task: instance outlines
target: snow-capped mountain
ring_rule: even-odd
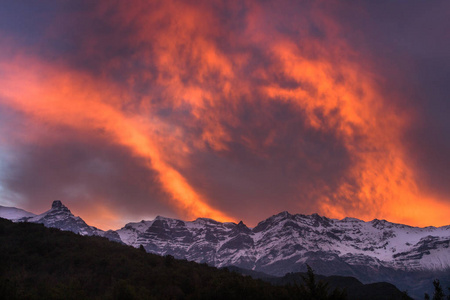
[[[188,222],[180,220],[158,217],[154,220],[128,224],[117,232],[124,243],[137,247],[143,245],[148,252],[177,257],[221,267],[231,265],[281,277],[289,272],[305,271],[307,263],[311,266],[317,274],[352,276],[365,283],[385,281],[395,284],[402,290],[408,290],[411,296],[422,298],[424,291],[430,293],[432,279],[440,278],[444,286],[450,285],[450,226],[421,228],[391,223],[384,220],[375,220],[367,222],[352,218],[340,220],[331,219],[317,215],[292,215],[287,212],[282,212],[263,221],[253,228],[249,228],[243,223],[222,223],[203,218]]]
[[[93,235],[105,237],[113,241],[120,242],[121,241],[118,235],[115,231],[109,230],[105,232],[95,227],[87,225],[82,218],[74,216],[68,208],[59,200],[54,200],[50,209],[50,210],[38,215],[36,215],[18,208],[0,206],[0,217],[8,219],[17,222],[24,222],[39,223],[43,224],[47,227],[57,228],[66,231],[71,231],[78,234],[91,236]]]
[[[37,215],[27,220],[28,222],[44,224],[47,228],[48,227],[58,228],[62,230],[69,231],[82,235],[100,235],[100,230],[94,227],[88,225],[79,217],[75,217],[68,208],[64,205],[59,200],[55,200],[52,204],[51,209],[39,215]]]
[[[318,215],[293,215],[283,212],[259,223],[256,227],[251,229],[242,223],[222,223],[207,219],[200,219],[190,222],[159,217],[154,220],[128,224],[117,232],[124,243],[137,247],[143,245],[147,251],[164,255],[170,254],[176,257],[201,262],[205,262],[219,267],[229,265],[233,265],[274,275],[283,275],[287,272],[299,271],[308,262],[314,263],[317,257],[328,265],[334,264],[362,265],[377,268],[385,267],[400,270],[450,270],[450,226],[440,227],[417,228],[376,219],[370,222],[366,222],[351,218],[340,220],[329,219]]]
[[[75,217],[61,201],[57,200],[52,203],[52,208],[38,216],[20,209],[9,207],[0,207],[0,216],[15,221],[27,221],[74,232],[83,235],[99,235],[137,247],[141,245],[149,252],[206,263],[219,267],[231,265],[275,275],[283,275],[288,272],[298,271],[307,263],[316,264],[317,256],[329,266],[333,264],[363,265],[375,268],[390,268],[398,270],[450,270],[450,226],[418,228],[377,219],[367,222],[352,218],[345,218],[341,220],[331,219],[317,215],[290,214],[284,211],[261,222],[254,228],[249,228],[243,223],[223,223],[205,218],[200,218],[194,221],[185,221],[157,216],[154,220],[128,224],[116,231],[110,230],[106,232],[87,224],[79,217]]]
[[[26,211],[18,208],[12,207],[8,207],[0,206],[0,218],[3,218],[15,221],[30,218],[36,216],[35,214]]]
[[[54,227],[84,235],[98,235],[136,247],[143,246],[148,252],[185,259],[220,267],[233,265],[239,267],[278,276],[291,272],[304,271],[307,263],[319,274],[353,276],[365,283],[380,281],[388,281],[404,289],[414,290],[420,286],[414,282],[420,280],[430,282],[429,278],[443,275],[450,285],[450,226],[418,228],[377,219],[367,222],[352,218],[345,218],[341,220],[331,219],[317,215],[290,214],[284,211],[261,222],[254,228],[247,227],[243,222],[235,223],[223,223],[205,218],[200,218],[194,221],[185,221],[157,216],[154,220],[127,224],[117,231],[103,231],[88,225],[79,217],[76,217],[59,201],[54,201],[50,210],[40,215],[34,215],[21,210],[10,208],[0,208],[0,215],[13,220],[41,223],[49,227]]]

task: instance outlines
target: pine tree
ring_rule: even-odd
[[[329,289],[328,284],[322,281],[316,282],[315,274],[312,268],[307,264],[307,271],[306,276],[302,275],[303,283],[299,288],[301,299],[324,300],[337,300],[346,299],[346,293],[336,288],[332,293],[329,294]]]
[[[433,284],[435,289],[432,300],[444,300],[445,296],[442,288],[438,279],[435,279],[433,282]]]

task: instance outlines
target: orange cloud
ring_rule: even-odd
[[[172,197],[174,206],[178,209],[180,215],[189,218],[204,216],[224,221],[234,220],[232,218],[208,205],[207,201],[193,189],[181,174],[166,162],[157,145],[152,142],[156,139],[157,124],[149,122],[137,116],[124,114],[112,104],[120,103],[121,93],[93,79],[74,72],[69,73],[61,70],[57,70],[28,59],[18,60],[11,62],[0,62],[0,68],[6,73],[0,80],[0,85],[8,88],[1,91],[0,98],[4,104],[27,114],[41,122],[48,123],[59,126],[66,126],[85,131],[104,131],[107,137],[129,148],[133,154],[143,158],[148,166],[158,172],[161,185]]]
[[[170,196],[181,217],[192,218],[206,216],[219,220],[233,220],[225,211],[226,204],[215,202],[189,181],[189,172],[196,172],[190,160],[192,154],[203,152],[222,157],[233,157],[233,142],[242,145],[256,156],[271,160],[269,148],[275,145],[283,124],[264,124],[264,118],[247,130],[247,123],[240,118],[244,104],[254,108],[267,107],[264,112],[270,116],[270,105],[283,103],[294,109],[306,127],[313,132],[328,133],[337,138],[352,159],[337,187],[330,187],[325,180],[311,184],[312,188],[303,192],[316,210],[330,217],[354,216],[365,219],[381,218],[416,225],[447,225],[450,208],[442,199],[425,194],[418,186],[418,179],[402,143],[402,138],[411,121],[411,111],[395,111],[390,104],[391,95],[381,94],[380,81],[371,69],[372,63],[356,53],[340,39],[340,27],[315,4],[308,8],[311,19],[322,27],[328,42],[308,35],[308,19],[284,16],[286,1],[276,5],[249,1],[241,5],[234,3],[167,1],[153,2],[137,1],[131,6],[123,2],[100,4],[91,14],[109,26],[129,29],[124,36],[103,38],[89,32],[83,37],[80,56],[99,57],[111,46],[129,47],[133,50],[124,59],[119,55],[102,62],[100,76],[74,71],[69,66],[39,62],[37,58],[25,57],[11,61],[1,60],[0,86],[9,87],[0,91],[0,102],[27,114],[40,122],[69,127],[88,132],[104,132],[106,137],[128,148],[136,156],[142,158],[148,168],[156,171],[161,185]],[[180,120],[161,120],[155,111],[168,108],[172,112],[181,112],[188,116]],[[305,154],[298,154],[315,170],[325,167]],[[252,130],[271,127],[263,138],[254,136]],[[108,75],[120,71],[129,70],[123,73],[119,84]],[[220,15],[224,11],[233,17]],[[131,68],[134,62],[139,68]]]
[[[368,220],[375,218],[385,218],[391,221],[424,226],[431,224],[447,225],[450,208],[442,199],[436,199],[425,195],[418,189],[414,172],[408,165],[408,159],[401,143],[402,135],[410,120],[407,111],[402,114],[389,108],[386,97],[377,93],[374,80],[357,66],[344,62],[337,63],[321,59],[313,60],[305,59],[292,43],[282,43],[273,45],[272,50],[279,62],[277,67],[289,77],[313,87],[313,91],[300,88],[288,89],[277,86],[268,86],[263,88],[270,99],[294,102],[309,117],[305,122],[314,129],[321,131],[334,131],[342,138],[345,146],[354,159],[354,163],[348,175],[350,179],[358,183],[356,188],[345,181],[334,191],[332,197],[319,195],[321,212],[325,215],[341,218],[351,215]],[[343,80],[337,81],[340,76]]]

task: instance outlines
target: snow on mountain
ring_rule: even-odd
[[[37,223],[43,224],[47,227],[51,227],[66,231],[71,231],[78,234],[91,236],[93,235],[102,236],[117,242],[121,242],[119,235],[114,231],[110,230],[105,232],[95,227],[87,225],[80,217],[75,217],[67,207],[59,200],[55,200],[52,204],[51,209],[39,215],[33,214],[20,209],[7,207],[0,207],[0,217],[2,217],[13,221]]]
[[[282,212],[263,221],[253,228],[249,228],[243,223],[222,223],[209,219],[198,219],[190,222],[160,217],[154,220],[128,224],[117,232],[124,243],[137,247],[141,245],[149,252],[205,263],[218,267],[222,267],[231,265],[276,276],[282,276],[289,272],[305,271],[306,264],[311,265],[317,274],[330,275],[353,276],[365,283],[387,281],[394,284],[403,290],[407,290],[416,297],[421,297],[434,278],[441,278],[441,282],[446,285],[450,284],[450,226],[421,228],[392,223],[382,220],[366,222],[353,218],[345,218],[341,220],[331,219],[317,215],[292,215],[287,212]]]
[[[450,281],[450,226],[418,228],[377,219],[367,222],[353,218],[346,218],[339,220],[322,217],[317,214],[307,215],[298,214],[292,215],[287,212],[282,212],[263,221],[253,228],[247,227],[243,222],[235,223],[223,223],[203,217],[190,222],[158,216],[154,220],[129,223],[117,231],[103,231],[88,225],[79,217],[75,217],[60,201],[54,201],[50,210],[40,215],[34,215],[19,209],[0,207],[0,215],[9,219],[40,223],[46,226],[67,230],[83,235],[96,235],[136,247],[142,246],[149,252],[161,255],[167,255],[220,267],[233,265],[239,267],[278,276],[305,270],[305,264],[309,264],[319,274],[353,276],[366,283],[380,281],[389,281],[404,289],[421,291],[419,285],[411,283],[426,278],[431,278],[441,274]]]
[[[75,217],[68,208],[64,205],[59,200],[55,200],[52,204],[51,209],[39,215],[33,217],[27,220],[28,222],[44,224],[47,227],[52,227],[67,231],[71,231],[81,235],[98,235],[98,229],[94,227],[88,225],[79,217]]]
[[[278,275],[291,271],[296,271],[310,259],[315,259],[316,253],[321,253],[321,260],[337,261],[351,265],[368,265],[376,268],[384,267],[402,270],[443,270],[450,269],[450,226],[438,228],[432,227],[420,228],[391,223],[384,220],[374,220],[368,223],[351,217],[340,220],[329,219],[315,214],[308,216],[283,212],[259,223],[255,228],[251,229],[241,223],[222,223],[207,219],[200,219],[190,222],[159,217],[154,220],[128,224],[117,232],[124,243],[137,247],[143,245],[147,251],[163,255],[170,254],[180,258],[208,263],[219,267],[229,265],[233,265]]]
[[[35,214],[28,212],[24,210],[13,207],[8,207],[0,206],[0,218],[3,218],[16,221],[17,220],[29,218],[36,216]]]
[[[322,217],[317,214],[309,215],[280,213],[260,222],[255,228],[249,228],[243,223],[223,223],[202,217],[194,221],[185,221],[158,216],[153,220],[127,224],[117,231],[110,230],[106,232],[88,225],[80,217],[76,217],[58,199],[52,203],[51,209],[39,215],[35,215],[17,208],[0,207],[0,216],[13,220],[19,220],[43,224],[48,227],[53,227],[74,232],[83,235],[96,235],[137,247],[141,245],[149,252],[164,255],[170,254],[176,257],[213,265],[219,267],[231,265],[263,272],[274,275],[283,275],[287,272],[293,272],[301,270],[307,262],[313,264],[319,261],[341,268],[345,266],[368,266],[374,268],[386,268],[409,271],[416,270],[450,270],[450,226],[418,228],[376,219],[368,223],[351,217],[339,220]]]

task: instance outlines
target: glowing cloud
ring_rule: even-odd
[[[418,117],[413,108],[398,109],[406,96],[397,91],[385,92],[382,70],[368,54],[356,51],[344,36],[345,27],[335,11],[337,4],[311,3],[301,4],[294,1],[233,3],[217,1],[136,1],[132,4],[119,1],[86,4],[76,14],[62,9],[61,26],[47,25],[44,37],[58,41],[57,46],[34,46],[35,51],[22,51],[20,42],[4,39],[0,43],[10,50],[0,60],[0,87],[0,105],[29,116],[39,126],[65,127],[124,147],[149,170],[157,172],[157,185],[171,198],[168,204],[180,218],[208,217],[222,221],[242,219],[251,224],[281,210],[306,213],[318,212],[329,217],[353,216],[364,219],[382,218],[414,225],[447,225],[450,212],[448,197],[427,192],[419,183],[421,179],[405,143],[405,135]],[[98,210],[108,221],[121,214],[101,205],[105,197],[99,195]],[[29,144],[41,143],[30,128],[21,136]]]
[[[86,131],[93,130],[103,130],[107,135],[118,143],[127,146],[134,154],[146,159],[146,164],[158,172],[161,183],[168,193],[172,195],[175,205],[183,216],[190,218],[197,216],[209,216],[218,220],[232,220],[228,216],[210,207],[201,196],[192,189],[183,176],[164,161],[159,150],[152,142],[155,128],[151,128],[149,124],[140,118],[136,119],[125,115],[107,102],[120,103],[114,91],[89,78],[77,77],[76,73],[57,72],[38,63],[27,61],[15,61],[9,64],[2,63],[0,68],[8,74],[0,79],[2,86],[10,87],[1,93],[0,97],[4,103],[26,113],[42,122],[50,122],[56,125],[64,125]]]

